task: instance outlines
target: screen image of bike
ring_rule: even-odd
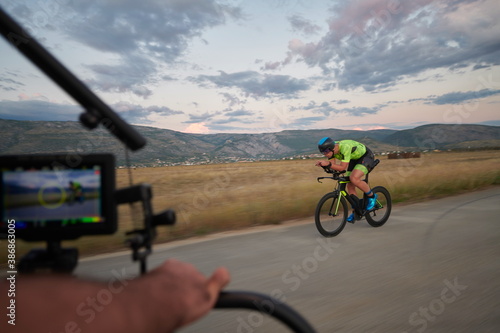
[[[56,170],[52,169],[28,170],[24,169],[4,170],[2,174],[3,209],[4,215],[2,221],[15,220],[17,229],[59,226],[67,226],[88,223],[100,223],[104,222],[102,211],[101,170],[99,165],[88,169],[66,169]]]

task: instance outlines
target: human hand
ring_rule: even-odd
[[[315,166],[320,167],[324,167],[329,165],[329,162],[328,162],[320,160],[316,162]],[[326,164],[324,163],[326,162]]]
[[[137,283],[142,284],[151,294],[151,305],[157,315],[155,319],[159,321],[158,324],[164,331],[172,331],[197,320],[209,312],[215,304],[219,296],[220,291],[229,283],[230,279],[229,272],[224,268],[219,268],[208,278],[199,272],[193,265],[172,259],[166,261],[158,267],[137,280]],[[175,318],[173,322],[165,320],[166,317]]]
[[[39,332],[83,331],[98,333],[114,332],[129,333],[160,333],[171,332],[198,319],[210,311],[218,299],[220,291],[228,284],[230,279],[229,272],[224,268],[218,268],[208,279],[192,265],[175,260],[167,260],[157,268],[135,279],[122,281],[119,285],[115,279],[105,283],[77,278],[61,274],[57,275],[24,276],[16,281],[16,328],[20,332]],[[7,280],[0,282],[0,293],[6,294],[9,287]],[[9,326],[6,319],[0,322],[0,332],[5,332],[4,326]]]

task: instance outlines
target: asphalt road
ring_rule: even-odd
[[[232,281],[227,290],[246,290],[273,295],[299,312],[320,332],[455,332],[500,332],[500,186],[483,191],[432,201],[394,207],[390,220],[381,228],[372,228],[364,221],[348,224],[342,233],[333,238],[324,238],[315,229],[313,218],[272,227],[257,228],[237,233],[225,233],[194,240],[178,242],[157,246],[149,261],[151,268],[168,258],[175,258],[192,263],[207,275],[217,266],[227,266],[232,274]],[[200,332],[290,332],[274,319],[258,311],[215,310],[209,315],[193,325],[179,331],[183,333]],[[76,274],[109,279],[137,274],[137,265],[130,262],[130,255],[114,255],[82,260]]]

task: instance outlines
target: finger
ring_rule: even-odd
[[[221,290],[226,286],[227,286],[230,281],[230,276],[229,271],[225,268],[222,267],[215,270],[211,277],[207,281],[207,290],[209,294],[210,299],[214,304],[217,299]]]

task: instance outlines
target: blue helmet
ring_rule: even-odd
[[[329,137],[323,137],[318,143],[318,148],[321,153],[325,152],[324,151],[329,149],[329,150],[333,151],[336,142]]]

